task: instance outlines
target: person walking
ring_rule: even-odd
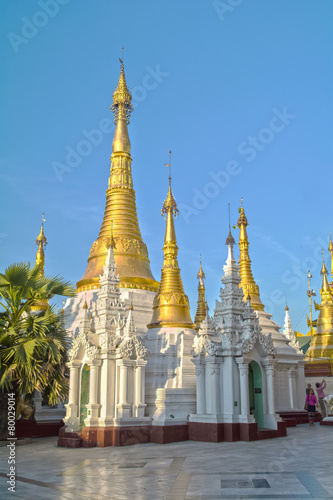
[[[312,388],[309,390],[309,394],[306,396],[305,407],[305,408],[308,412],[309,423],[311,427],[312,426],[314,425],[314,420],[316,409],[317,399],[314,393],[314,390]]]
[[[325,398],[324,390],[326,387],[326,381],[323,379],[321,383],[317,382],[315,385],[321,411],[322,416],[323,420],[326,416],[326,409],[325,404],[323,400],[323,398]]]

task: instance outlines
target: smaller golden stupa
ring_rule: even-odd
[[[319,315],[316,324],[317,328],[312,337],[310,346],[306,353],[306,363],[305,368],[307,376],[321,376],[333,375],[333,300],[332,289],[327,279],[328,272],[324,260],[324,251],[323,254],[323,262],[320,274],[322,275],[322,286],[320,290],[321,300],[321,304],[316,306],[319,311]],[[329,252],[332,243],[330,238]]]
[[[171,189],[171,171],[169,177],[169,187],[167,196],[163,204],[161,212],[166,219],[166,226],[163,249],[164,257],[163,266],[161,272],[161,279],[158,292],[153,301],[153,314],[152,319],[148,327],[149,329],[163,327],[177,327],[193,329],[195,326],[192,321],[190,314],[190,308],[188,298],[184,291],[177,258],[178,252],[174,222],[174,218],[179,214],[178,208]],[[170,160],[168,165],[171,170],[171,150],[170,153]]]
[[[44,250],[47,243],[47,239],[44,233],[44,221],[45,223],[44,212],[42,215],[42,221],[41,228],[39,234],[34,242],[38,245],[38,249],[36,254],[36,258],[35,265],[40,267],[39,271],[41,276],[45,275],[44,274],[45,262],[45,254]],[[31,306],[31,311],[41,311],[46,310],[49,306],[48,300],[44,299],[41,299],[36,302],[34,306]]]
[[[205,274],[202,268],[202,260],[200,254],[200,266],[199,271],[197,275],[199,281],[198,286],[198,295],[197,308],[194,322],[196,326],[196,330],[199,330],[201,322],[205,319],[206,315],[207,307],[205,296],[205,283],[204,285]]]
[[[244,301],[247,301],[246,297],[250,296],[251,302],[251,306],[256,310],[264,311],[264,304],[262,304],[260,297],[259,287],[254,280],[251,268],[251,261],[249,255],[249,244],[246,227],[249,225],[244,211],[243,202],[239,210],[240,214],[237,223],[238,228],[240,229],[239,238],[239,249],[240,253],[239,258],[239,272],[241,279],[240,287],[243,289]]]

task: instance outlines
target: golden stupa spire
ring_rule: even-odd
[[[163,249],[164,259],[161,275],[161,279],[158,294],[155,296],[153,304],[153,316],[148,328],[171,327],[194,328],[190,313],[189,301],[187,296],[184,291],[177,259],[178,250],[174,224],[174,220],[179,212],[171,188],[171,150],[170,153],[170,160],[168,166],[170,170],[169,175],[169,187],[167,196],[163,204],[161,212],[166,219],[166,226]]]
[[[333,245],[331,236],[331,232],[330,234],[330,239],[328,249],[329,253],[330,251],[331,257],[331,275],[333,281]],[[331,283],[332,288],[333,287],[333,283]]]
[[[196,328],[197,330],[198,328],[199,330],[201,322],[206,318],[207,305],[205,297],[205,287],[204,283],[205,275],[202,268],[202,263],[201,254],[200,257],[200,266],[199,271],[197,275],[198,281],[199,279],[198,288],[198,294],[197,309],[194,322],[195,322]]]
[[[239,272],[241,279],[240,288],[242,286],[244,297],[250,296],[253,309],[258,310],[264,310],[264,306],[261,301],[260,296],[259,288],[254,279],[251,268],[251,261],[249,255],[249,243],[246,228],[248,226],[248,222],[244,212],[243,199],[241,201],[241,206],[238,213],[240,213],[237,224],[240,230],[239,237],[239,248],[240,252],[239,261]]]
[[[103,266],[111,243],[114,249],[114,255],[120,279],[120,288],[136,288],[153,291],[157,291],[159,283],[154,279],[151,271],[147,248],[142,239],[137,216],[135,192],[133,188],[131,165],[132,161],[130,153],[131,147],[128,131],[129,120],[133,107],[131,103],[131,96],[126,83],[123,60],[120,59],[121,67],[119,81],[116,89],[113,94],[113,102],[111,109],[114,114],[114,121],[116,125],[112,146],[111,169],[106,197],[106,204],[103,222],[97,239],[92,245],[85,274],[77,284],[78,291],[86,290],[99,287],[99,277],[103,272]],[[110,244],[111,234],[113,240]]]
[[[328,272],[325,265],[323,251],[323,265],[320,273],[322,276],[322,286],[320,290],[321,298],[320,312],[317,321],[317,328],[311,340],[310,346],[306,353],[307,366],[311,374],[311,363],[315,363],[317,365],[312,367],[313,369],[317,369],[318,363],[324,363],[329,366],[332,374],[333,366],[333,300],[332,291],[329,285],[327,276]]]
[[[44,212],[42,215],[42,222],[40,231],[35,241],[36,245],[38,245],[38,249],[36,254],[36,258],[35,265],[39,265],[40,267],[40,272],[43,276],[44,274],[45,260],[45,256],[44,249],[47,243],[47,240],[44,233],[44,221],[45,223]]]
[[[45,254],[44,250],[47,243],[47,239],[44,233],[44,221],[45,223],[44,212],[42,215],[42,222],[40,231],[35,241],[35,242],[38,247],[36,255],[35,266],[40,266],[39,272],[42,277],[44,275],[45,261]],[[35,305],[31,306],[31,310],[36,312],[48,309],[48,300],[44,299],[40,299],[35,302]]]

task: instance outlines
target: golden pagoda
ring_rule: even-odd
[[[35,241],[38,246],[38,249],[36,255],[35,266],[39,266],[40,268],[39,272],[42,277],[44,275],[45,261],[45,254],[44,250],[47,243],[47,239],[44,233],[44,229],[43,225],[45,221],[44,216],[43,212],[41,228],[39,233]],[[49,305],[48,300],[44,299],[39,299],[41,300],[37,300],[34,306],[30,306],[32,311],[42,311],[47,309]]]
[[[320,312],[317,321],[317,328],[311,340],[310,346],[306,353],[306,376],[317,375],[333,375],[333,301],[332,290],[329,284],[327,276],[329,274],[324,261],[324,254],[323,256],[323,262],[320,274],[322,275],[322,286],[320,290],[321,299],[321,303],[318,307]]]
[[[171,175],[169,175],[169,189],[161,211],[162,215],[166,217],[166,226],[163,250],[164,256],[163,266],[161,272],[161,279],[158,294],[154,297],[153,306],[153,314],[152,319],[148,327],[149,329],[163,327],[177,327],[193,329],[195,326],[192,321],[190,314],[190,308],[188,298],[184,291],[177,259],[178,249],[176,238],[174,223],[174,215],[175,219],[179,213],[176,202],[173,196],[171,188]]]
[[[264,311],[264,306],[261,301],[260,296],[259,288],[254,279],[251,268],[251,261],[249,257],[249,244],[246,227],[249,225],[244,211],[243,203],[239,210],[240,214],[237,223],[238,228],[240,229],[239,238],[239,248],[240,252],[239,261],[239,272],[241,279],[240,287],[243,289],[244,299],[249,295],[253,309]]]
[[[200,327],[201,322],[205,319],[206,316],[207,306],[205,298],[205,287],[204,283],[205,275],[202,268],[202,264],[201,255],[200,258],[200,267],[199,271],[197,275],[197,279],[199,280],[198,287],[198,294],[197,309],[194,322],[195,322],[196,327],[197,331]]]
[[[151,271],[147,247],[142,239],[137,216],[135,192],[133,186],[131,167],[132,160],[130,154],[131,146],[127,127],[133,107],[131,103],[131,96],[126,83],[123,61],[120,59],[121,65],[120,78],[116,89],[113,94],[113,102],[111,109],[114,114],[114,121],[116,125],[112,146],[111,168],[108,186],[106,193],[106,205],[102,225],[97,239],[93,244],[90,251],[87,268],[85,273],[81,280],[77,282],[77,291],[83,291],[99,287],[99,276],[103,274],[103,268],[110,243],[111,233],[114,240],[114,255],[120,279],[120,287],[147,290],[157,292],[159,284],[154,278]]]

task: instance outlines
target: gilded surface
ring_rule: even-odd
[[[324,263],[321,270],[322,278],[322,286],[320,290],[321,298],[320,312],[317,321],[317,328],[311,340],[310,346],[306,354],[307,365],[311,365],[311,363],[317,363],[322,360],[323,361],[329,360],[331,364],[331,370],[333,370],[333,301],[332,290],[328,282],[328,277],[327,279],[328,272]]]
[[[43,223],[45,221],[43,217],[40,232],[35,241],[38,248],[36,255],[35,266],[40,265],[40,271],[41,275],[44,275],[45,259],[45,254],[44,250],[47,243],[47,239],[44,233]],[[49,305],[48,300],[39,299],[41,300],[36,301],[35,305],[31,306],[31,310],[36,312],[46,310]],[[44,213],[43,216],[44,218]]]
[[[196,326],[196,330],[200,328],[200,326],[201,322],[205,319],[207,310],[207,306],[205,298],[206,293],[205,292],[205,288],[204,281],[205,275],[202,268],[202,263],[200,258],[200,266],[199,271],[197,275],[198,281],[199,279],[198,288],[198,295],[197,308],[194,322]]]
[[[240,252],[239,261],[239,272],[241,279],[240,287],[243,289],[244,299],[249,295],[253,309],[258,310],[264,310],[264,306],[261,301],[260,296],[259,288],[254,279],[251,268],[251,261],[249,255],[249,243],[246,228],[248,225],[243,206],[241,206],[240,213],[237,225],[240,230],[239,239],[239,248]]]
[[[157,295],[155,296],[153,304],[153,316],[148,328],[164,327],[166,326],[192,328],[194,327],[190,314],[189,300],[184,291],[177,259],[178,251],[174,223],[174,218],[178,213],[178,209],[171,190],[171,178],[169,181],[169,188],[167,196],[162,208],[162,215],[166,217],[166,226],[163,250],[164,256],[164,260],[161,275],[160,287]]]
[[[127,87],[123,65],[122,63],[120,76],[118,85],[113,95],[113,103],[111,107],[116,125],[112,146],[111,169],[106,196],[106,204],[103,221],[98,238],[92,245],[85,274],[77,284],[78,291],[88,290],[99,287],[99,277],[102,273],[112,232],[114,247],[114,255],[120,279],[120,287],[125,288],[143,289],[157,292],[159,283],[154,279],[150,267],[147,248],[142,239],[137,216],[135,192],[133,188],[133,183],[131,167],[132,160],[130,154],[131,146],[127,127],[132,110],[131,95]]]

